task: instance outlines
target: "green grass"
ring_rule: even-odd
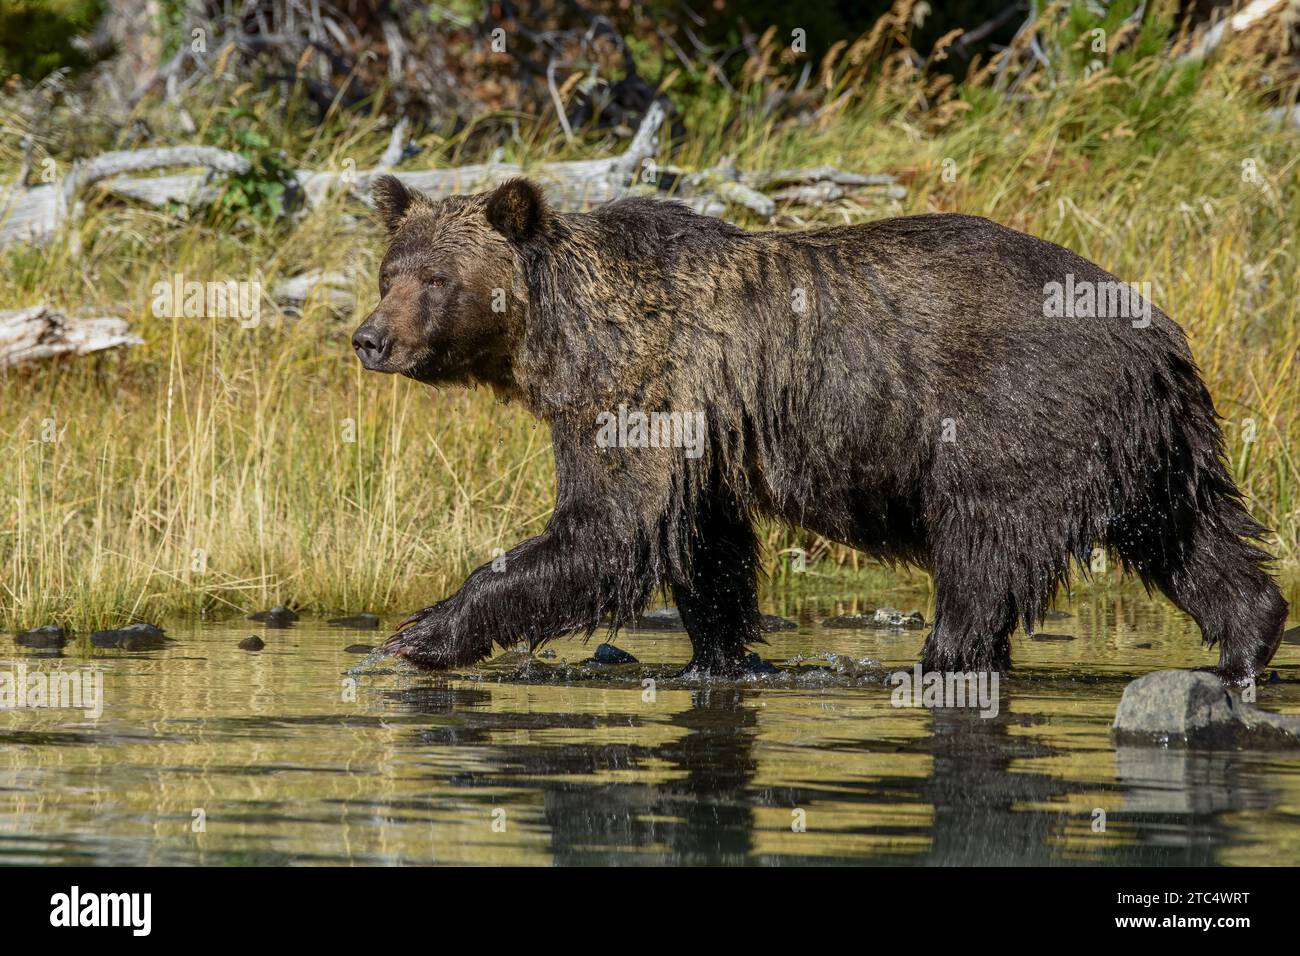
[[[233,320],[154,318],[151,285],[177,271],[192,279],[277,279],[310,268],[354,268],[360,311],[372,305],[382,235],[367,219],[349,220],[341,206],[318,210],[289,228],[199,216],[188,222],[154,211],[94,203],[80,226],[80,256],[61,246],[4,253],[0,298],[10,308],[37,302],[123,314],[146,341],[138,348],[0,375],[0,623],[9,628],[60,620],[78,627],[182,613],[234,613],[282,601],[322,610],[408,611],[452,590],[471,568],[544,526],[554,491],[546,428],[483,392],[432,391],[405,380],[363,374],[347,342],[357,320],[312,303],[301,317],[264,316],[262,327],[245,331]],[[840,203],[809,223],[859,221],[884,214],[947,210],[981,214],[1070,247],[1128,280],[1153,282],[1157,303],[1183,324],[1223,416],[1233,469],[1256,515],[1272,529],[1280,573],[1294,586],[1300,575],[1300,268],[1296,133],[1264,125],[1246,70],[1183,71],[1149,58],[1046,90],[1029,83],[1015,102],[977,86],[918,111],[918,79],[900,78],[886,92],[838,71],[819,93],[828,111],[814,123],[780,125],[763,116],[752,88],[735,98],[705,89],[687,115],[694,134],[672,161],[704,167],[731,153],[748,169],[830,163],[863,172],[899,172],[910,185],[906,201],[881,210]],[[386,138],[364,121],[338,115],[316,128],[287,127],[271,137],[295,165],[339,169],[348,158],[364,169],[382,151]],[[771,592],[845,585],[861,559],[846,549],[776,527],[767,532],[772,551],[798,545],[812,555],[807,576],[791,575],[786,558],[771,557]],[[544,120],[526,125],[506,154],[527,161],[607,153],[611,140],[564,145]],[[229,96],[192,105],[204,140],[219,141],[230,116]],[[429,135],[427,155],[466,163],[462,139]],[[246,93],[241,106],[271,121],[273,96]],[[17,144],[0,140],[0,177],[18,167]],[[842,98],[849,82],[862,83],[861,94]],[[1257,182],[1242,179],[1248,160],[1258,172]]]

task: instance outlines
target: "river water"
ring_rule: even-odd
[[[582,665],[598,642],[556,641],[553,659],[511,654],[453,676],[424,675],[342,649],[351,643],[378,643],[385,631],[348,631],[305,620],[280,631],[243,621],[169,625],[174,642],[161,650],[129,652],[91,648],[84,636],[59,653],[0,647],[0,671],[102,673],[102,712],[42,708],[0,711],[0,863],[179,864],[792,864],[1294,864],[1300,857],[1300,754],[1115,748],[1108,728],[1126,681],[1155,669],[1212,663],[1187,619],[1147,598],[1108,595],[1072,607],[1036,640],[1019,633],[1012,644],[1017,673],[1000,682],[996,714],[895,706],[882,676],[915,662],[925,631],[831,630],[818,622],[844,605],[770,608],[797,618],[799,628],[771,634],[762,654],[780,673],[733,683],[683,682],[672,677],[689,655],[685,634],[645,631],[620,635],[615,643],[641,661],[623,665]],[[1284,644],[1273,665],[1280,679],[1259,688],[1261,707],[1300,713],[1300,647]],[[236,647],[250,633],[265,637],[260,653]]]

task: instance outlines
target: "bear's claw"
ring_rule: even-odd
[[[396,626],[396,631],[400,632],[409,626],[420,622],[424,620],[433,613],[435,607],[431,606],[415,612],[410,615]],[[391,641],[397,636],[396,634],[388,640]]]
[[[459,639],[452,622],[448,620],[444,608],[436,605],[411,615],[382,645],[382,650],[391,656],[400,657],[421,668],[435,670],[443,670],[454,667],[473,665],[487,655],[463,638]]]

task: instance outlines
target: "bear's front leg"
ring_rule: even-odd
[[[533,650],[554,637],[577,631],[593,631],[607,612],[618,618],[631,616],[646,602],[656,577],[645,563],[646,548],[613,537],[618,524],[588,514],[578,517],[557,511],[543,534],[524,542],[491,563],[477,568],[454,595],[412,616],[384,645],[385,650],[418,666],[433,669],[467,666],[490,657],[494,646],[507,649],[525,640]]]
[[[424,668],[440,670],[460,666],[468,666],[490,655],[491,643],[485,647],[453,623],[450,601],[443,601],[413,614],[398,626],[398,631],[383,644],[384,651]]]

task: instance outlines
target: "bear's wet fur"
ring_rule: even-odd
[[[1149,303],[1143,317],[1055,318],[1044,305],[1050,283],[1115,283],[1115,277],[1064,248],[977,217],[937,213],[800,232],[750,232],[670,202],[630,197],[583,214],[555,214],[535,184],[516,178],[485,194],[430,200],[385,176],[374,191],[392,240],[381,267],[381,302],[353,339],[366,367],[433,383],[487,384],[549,423],[557,464],[557,504],[544,531],[472,573],[458,592],[411,617],[384,646],[417,664],[437,668],[468,665],[523,640],[535,647],[559,635],[630,625],[660,586],[670,588],[693,643],[690,671],[729,675],[745,670],[747,649],[762,640],[756,586],[759,557],[753,522],[762,515],[804,528],[883,560],[918,565],[933,574],[937,615],[922,654],[925,669],[948,671],[1006,670],[1015,626],[1034,629],[1075,563],[1086,572],[1095,547],[1103,548],[1196,620],[1207,643],[1220,646],[1219,675],[1230,684],[1248,681],[1270,662],[1288,611],[1257,542],[1266,530],[1250,516],[1226,468],[1219,420],[1179,325]],[[671,447],[621,447],[598,441],[600,425],[623,410],[702,414],[707,436],[698,458]]]

